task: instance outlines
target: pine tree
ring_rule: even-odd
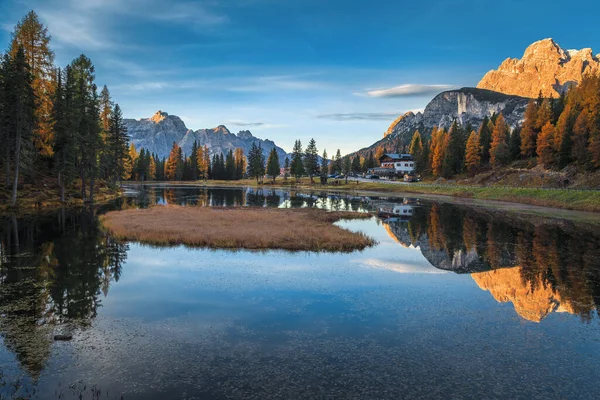
[[[304,167],[305,171],[309,176],[311,183],[314,183],[313,176],[317,174],[319,169],[318,160],[318,152],[315,140],[311,138],[307,147],[305,151],[304,158]]]
[[[447,135],[443,129],[435,129],[435,137],[432,137],[431,143],[432,163],[431,168],[434,176],[441,176],[443,172],[443,162],[445,154],[447,147]]]
[[[168,157],[165,163],[165,178],[168,180],[177,180],[177,173],[178,165],[180,162],[179,153],[180,155],[180,148],[175,141],[173,143],[172,148]],[[134,152],[136,147],[133,147]]]
[[[573,135],[572,158],[579,164],[585,166],[590,162],[590,156],[588,151],[589,133],[588,127],[589,123],[588,113],[584,111],[579,114],[576,120],[573,129]]]
[[[249,172],[252,177],[256,178],[257,183],[261,183],[264,175],[265,175],[265,164],[264,157],[260,143],[257,147],[256,143],[253,143],[250,152],[248,156],[248,166]]]
[[[289,157],[286,156],[284,163],[284,179],[287,180],[289,176],[290,164],[290,162]]]
[[[524,120],[520,135],[521,135],[521,155],[528,158],[535,156],[537,133],[536,129],[538,109],[536,102],[532,100],[528,103],[524,116]]]
[[[236,178],[236,173],[235,162],[234,158],[233,151],[230,149],[226,157],[225,166],[225,179],[228,180],[232,180]]]
[[[276,177],[280,175],[280,167],[279,158],[275,146],[271,151],[268,158],[266,171],[267,175],[271,177],[273,185],[275,183]]]
[[[490,159],[491,163],[494,168],[505,165],[510,161],[510,153],[508,145],[508,138],[509,130],[502,114],[499,114],[496,120],[493,132],[492,133],[492,141],[490,151]]]
[[[33,126],[33,142],[40,155],[44,157],[49,157],[53,155],[54,130],[52,117],[53,107],[52,101],[54,96],[56,81],[54,63],[54,54],[49,45],[51,39],[46,27],[42,24],[34,11],[30,11],[16,26],[12,35],[10,55],[15,60],[20,47],[24,53],[24,61],[29,67],[32,77],[31,84],[34,95],[34,114],[29,124]]]
[[[538,162],[543,165],[547,168],[553,163],[554,159],[554,146],[553,142],[555,133],[555,129],[551,122],[552,121],[547,121],[545,125],[542,128],[541,132],[538,137],[537,146]]]
[[[129,137],[127,134],[127,129],[123,122],[122,112],[119,104],[115,104],[109,117],[109,121],[107,143],[107,152],[109,160],[109,176],[113,184],[127,177],[127,164],[130,154],[128,153],[129,143]],[[137,157],[135,147],[132,143],[133,156]]]
[[[465,164],[466,169],[469,174],[474,175],[479,168],[481,164],[480,147],[479,135],[474,131],[472,131],[467,141],[466,147]]]
[[[349,156],[345,156],[343,160],[343,172],[345,176],[345,182],[347,185],[348,181],[348,176],[350,173],[352,169],[352,164],[351,160]]]
[[[136,177],[134,169],[138,157],[138,153],[134,144],[132,143],[131,143],[129,148],[127,161],[128,161],[125,167],[126,175],[129,179],[134,180],[136,180]],[[165,169],[165,176],[167,175]]]
[[[234,155],[235,162],[236,174],[235,179],[242,179],[244,176],[245,172],[247,168],[247,162],[242,148],[236,148]]]
[[[558,164],[561,169],[567,166],[572,160],[571,154],[573,142],[572,138],[576,115],[573,111],[573,107],[568,103],[564,108],[557,121],[554,140],[554,149],[558,156]]]
[[[463,140],[463,133],[456,120],[452,125],[450,131],[448,132],[447,145],[442,163],[442,174],[447,178],[461,172],[464,166],[464,158],[466,144]]]
[[[320,170],[321,176],[321,178],[326,178],[328,173],[328,167],[329,163],[328,156],[326,149],[324,149],[321,160]]]
[[[334,168],[334,172],[337,174],[341,173],[343,168],[342,159],[340,149],[337,149],[336,155],[333,162]]]
[[[198,144],[195,140],[192,146],[192,150],[189,157],[189,173],[190,177],[189,178],[194,181],[198,180],[199,163],[198,156]]]
[[[478,133],[481,149],[481,163],[485,164],[489,163],[490,158],[491,136],[490,122],[489,117],[485,116],[481,126],[480,127]]]
[[[303,160],[303,155],[301,142],[300,140],[296,140],[293,148],[291,166],[291,173],[295,176],[296,180],[300,179],[305,173],[304,165]]]
[[[351,168],[353,173],[359,173],[361,170],[361,165],[360,158],[358,155],[354,155],[356,156],[352,159],[352,166]]]
[[[425,164],[423,142],[420,132],[416,130],[412,138],[409,149],[409,153],[413,156],[413,159],[415,163],[415,171],[422,172],[425,168]]]
[[[509,146],[510,160],[519,160],[521,153],[521,134],[520,136],[521,128],[517,126],[511,133],[509,139]]]
[[[10,64],[10,68],[8,76],[10,83],[8,89],[14,102],[12,104],[12,115],[15,120],[15,128],[12,142],[14,146],[14,168],[11,201],[12,207],[16,206],[19,181],[20,168],[30,160],[27,159],[28,145],[31,139],[33,126],[32,125],[35,105],[32,84],[33,79],[26,61],[23,49],[19,47],[13,60]]]

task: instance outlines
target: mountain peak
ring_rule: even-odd
[[[491,90],[511,95],[534,98],[541,92],[544,97],[557,97],[571,86],[579,83],[587,73],[595,74],[600,73],[600,59],[592,54],[592,49],[587,48],[580,50],[563,50],[551,37],[533,43],[527,47],[521,59],[508,58],[500,65],[498,69],[489,71],[478,84],[478,88]]]
[[[159,110],[149,119],[152,121],[156,123],[158,123],[162,121],[169,116],[169,114],[160,110]]]
[[[231,133],[226,126],[222,125],[220,125],[215,128],[213,128],[213,131],[214,133],[229,134]]]

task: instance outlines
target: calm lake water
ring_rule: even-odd
[[[510,398],[569,399],[598,398],[600,369],[600,228],[590,224],[406,198],[350,197],[268,190],[129,187],[126,198],[93,211],[68,211],[22,218],[0,218],[0,399],[21,398],[62,399],[287,399]],[[321,207],[334,210],[373,211],[379,215],[369,220],[338,223],[348,229],[364,232],[378,240],[378,246],[350,254],[229,251],[150,246],[118,242],[101,231],[96,216],[106,210],[168,203],[195,206]],[[55,334],[73,335],[71,341],[53,341]]]

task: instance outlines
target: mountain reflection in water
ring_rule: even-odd
[[[527,218],[446,204],[434,204],[429,207],[415,207],[409,219],[390,218],[383,222],[386,230],[400,245],[418,247],[426,259],[436,268],[462,273],[469,273],[480,288],[490,292],[496,301],[513,303],[518,314],[527,320],[539,322],[552,312],[567,312],[578,315],[585,321],[592,319],[600,300],[600,239],[593,227],[585,227],[565,221],[557,221],[539,218]]]

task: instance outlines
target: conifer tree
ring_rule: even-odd
[[[481,149],[481,163],[485,164],[489,163],[490,158],[491,136],[490,122],[489,117],[485,116],[481,126],[480,127],[478,133]]]
[[[420,132],[416,130],[412,138],[409,149],[409,153],[413,156],[413,159],[415,163],[415,170],[419,172],[423,171],[425,168],[425,164],[423,143],[422,138]]]
[[[541,132],[538,137],[537,146],[538,162],[543,165],[547,168],[553,163],[554,159],[554,146],[553,142],[555,133],[555,129],[551,122],[552,121],[547,121],[545,125],[542,128]]]
[[[14,130],[12,143],[14,151],[14,161],[11,203],[12,207],[16,206],[19,181],[20,168],[29,163],[28,154],[28,144],[30,143],[32,135],[34,111],[35,106],[34,99],[34,93],[32,87],[32,76],[25,58],[25,54],[22,48],[19,47],[14,58],[10,64],[8,76],[9,82],[8,90],[11,95],[12,105],[12,115],[15,120]]]
[[[235,179],[241,179],[243,178],[246,171],[247,165],[246,156],[245,158],[244,152],[242,148],[236,148],[234,155],[235,163],[236,174]]]
[[[466,148],[465,164],[467,171],[470,175],[474,175],[479,168],[481,164],[480,148],[479,135],[474,131],[472,131],[467,141]]]
[[[280,175],[280,167],[279,158],[275,147],[274,146],[270,153],[268,158],[266,171],[267,175],[271,177],[273,185],[275,183],[276,177]]]
[[[521,128],[515,128],[510,135],[509,143],[510,159],[513,160],[519,160],[521,153]]]
[[[447,143],[442,164],[442,174],[446,177],[450,177],[455,174],[462,172],[464,165],[464,157],[466,144],[463,140],[463,133],[456,120],[452,125],[449,132],[448,131]]]
[[[524,116],[524,120],[520,135],[521,137],[521,155],[528,158],[535,156],[537,134],[536,129],[538,109],[535,101],[531,100],[528,104]]]
[[[510,159],[510,153],[508,145],[508,135],[509,133],[507,125],[502,114],[499,114],[496,120],[493,132],[492,133],[492,141],[490,151],[490,159],[491,163],[494,168],[506,165]]]
[[[321,176],[322,178],[326,178],[328,173],[328,168],[329,164],[328,155],[326,149],[324,149],[321,160],[320,170]]]
[[[31,84],[34,95],[34,114],[30,123],[33,128],[33,140],[35,147],[41,156],[48,157],[53,155],[54,128],[52,118],[53,106],[52,102],[56,83],[54,61],[54,53],[50,48],[50,42],[51,38],[46,27],[42,24],[34,11],[30,11],[16,26],[12,35],[10,54],[14,60],[20,47],[24,54],[24,61],[29,67],[32,76]]]
[[[290,164],[290,162],[289,157],[286,156],[284,163],[284,179],[287,180],[289,176]]]
[[[179,156],[180,152],[180,148],[175,141],[173,143],[172,148],[168,157],[165,163],[165,178],[168,180],[177,180],[178,167],[180,160]],[[134,152],[136,147],[133,147]]]
[[[303,154],[301,142],[300,140],[296,140],[293,148],[291,164],[291,173],[295,176],[296,180],[300,179],[305,173],[304,165],[303,160]]]
[[[341,154],[340,149],[337,149],[336,155],[333,162],[334,167],[334,171],[336,174],[342,172],[343,166]]]
[[[113,184],[127,177],[127,162],[130,154],[128,154],[129,142],[129,137],[127,134],[127,129],[123,122],[122,112],[119,104],[115,104],[109,117],[108,125],[107,152],[109,163],[109,176]],[[137,158],[137,154],[132,143],[133,156]]]
[[[230,149],[226,157],[225,166],[225,179],[230,180],[232,180],[236,178],[236,173],[235,162],[234,158],[233,151]]]
[[[352,164],[351,160],[349,156],[345,156],[342,163],[343,165],[343,171],[345,178],[345,182],[347,185],[348,181],[348,176],[350,173],[352,169]]]
[[[360,159],[359,155],[355,155],[355,156],[352,160],[352,165],[351,169],[353,173],[359,173],[361,170],[361,166]]]
[[[317,174],[319,165],[318,164],[318,152],[315,140],[311,138],[307,147],[305,151],[304,158],[304,167],[305,171],[309,176],[311,183],[314,183],[313,176]]]
[[[589,132],[588,128],[589,122],[588,113],[584,112],[581,112],[575,122],[573,129],[573,136],[572,157],[579,165],[588,165],[590,158],[588,151]]]
[[[198,180],[199,163],[198,156],[198,145],[197,141],[194,141],[189,159],[189,169],[190,179],[195,181]]]

